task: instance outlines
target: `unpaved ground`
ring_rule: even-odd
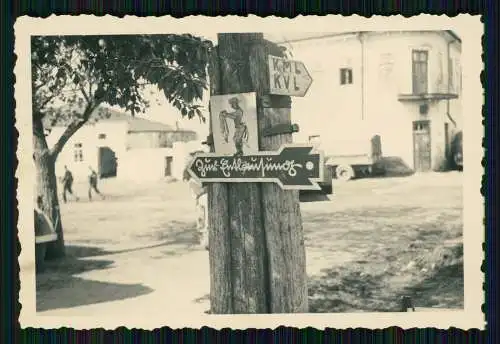
[[[462,247],[462,174],[452,172],[440,174],[427,174],[408,177],[357,180],[337,186],[330,202],[302,203],[302,213],[306,240],[308,273],[310,280],[310,307],[313,312],[396,311],[401,295],[411,296],[418,307],[463,308]],[[102,182],[101,189],[107,195],[105,200],[71,202],[61,206],[69,258],[48,264],[46,271],[37,275],[37,308],[42,314],[81,315],[100,313],[114,313],[158,309],[187,314],[199,313],[208,310],[209,276],[207,252],[197,247],[194,226],[194,206],[186,185],[179,183],[152,183],[136,186],[112,180]],[[85,187],[76,185],[75,189],[82,197],[85,193]]]
[[[417,307],[463,308],[462,192],[461,187],[462,174],[451,172],[440,174],[416,175],[411,177],[358,180],[338,187],[331,203],[307,203],[302,205],[307,245],[308,271],[310,277],[310,309],[316,312],[390,311],[398,311],[401,295],[410,296]]]

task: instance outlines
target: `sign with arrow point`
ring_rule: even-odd
[[[270,55],[268,57],[268,63],[270,90],[270,94],[291,96],[304,97],[313,81],[303,62],[290,60],[283,58]]]
[[[202,153],[195,156],[188,168],[190,175],[202,183],[213,182],[225,182],[229,183],[242,182],[251,182],[255,183],[270,182],[277,183],[284,190],[321,190],[317,182],[323,180],[323,153],[314,151],[312,146],[289,144],[282,146],[279,151],[262,151],[251,155],[235,156],[223,156],[212,153]]]

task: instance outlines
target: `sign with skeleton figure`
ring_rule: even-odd
[[[258,152],[258,129],[256,99],[256,94],[253,92],[249,93],[232,94],[212,96],[210,101],[212,132],[215,150],[215,153],[222,155],[231,155],[240,156]]]

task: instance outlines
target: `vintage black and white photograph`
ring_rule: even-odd
[[[165,19],[165,25],[148,26],[148,19],[84,17],[80,20],[95,28],[78,32],[64,17],[28,18],[16,24],[17,125],[20,133],[19,201],[21,253],[20,257],[24,326],[50,324],[94,327],[145,324],[146,318],[156,319],[155,327],[182,322],[197,327],[222,321],[224,327],[233,327],[231,320],[220,320],[216,315],[263,315],[296,314],[296,318],[258,320],[257,327],[296,324],[314,325],[320,315],[331,316],[319,326],[371,327],[398,326],[481,327],[482,198],[479,192],[482,156],[480,19],[470,17],[418,19],[406,18],[377,18],[346,19],[345,30],[336,29],[335,16],[313,31],[311,18],[301,18],[296,24],[271,25],[273,20],[214,18],[213,30],[202,18]],[[309,178],[322,176],[314,191]],[[111,32],[96,29],[107,20]],[[214,23],[227,21],[225,33]],[[244,328],[253,325],[239,318]]]

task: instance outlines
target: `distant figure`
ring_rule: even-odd
[[[196,224],[196,228],[200,236],[200,245],[206,249],[208,249],[208,215],[207,188],[203,186],[189,175],[186,168],[183,175],[183,180],[188,183],[195,201],[196,209],[197,213]],[[194,155],[195,153],[190,154]]]
[[[92,190],[93,190],[102,197],[100,198],[103,199],[105,198],[97,188],[98,176],[94,169],[90,166],[89,167],[90,173],[88,178],[89,182],[88,197],[90,202],[92,199]]]
[[[226,119],[230,119],[234,121],[235,131],[233,136],[233,140],[236,150],[235,156],[239,156],[243,155],[243,144],[248,141],[248,129],[245,123],[244,118],[244,113],[242,109],[239,104],[239,99],[235,97],[231,97],[228,101],[231,107],[234,111],[233,112],[221,111],[219,115],[220,123],[225,142],[228,142],[229,134],[229,128],[227,124]]]
[[[63,200],[65,204],[67,201],[66,193],[68,192],[70,194],[75,197],[76,201],[80,199],[73,193],[72,189],[73,181],[73,176],[71,172],[66,165],[64,167],[65,171],[64,175],[62,179],[63,189]]]

